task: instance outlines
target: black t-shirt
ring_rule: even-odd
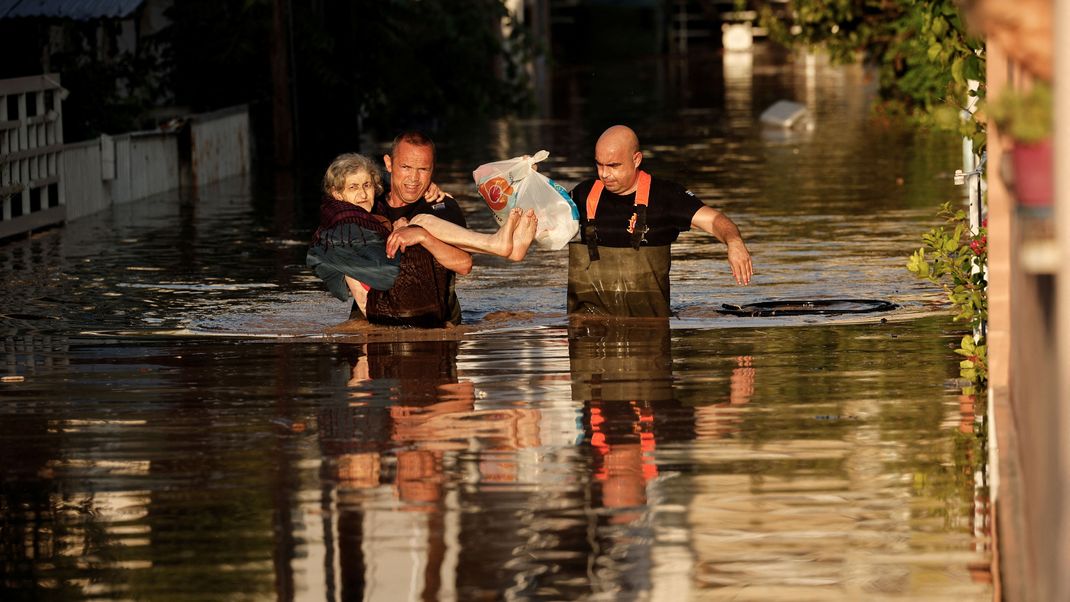
[[[467,227],[466,219],[459,205],[453,198],[445,197],[441,202],[429,203],[422,199],[397,208],[391,207],[386,200],[387,193],[375,199],[375,212],[385,216],[393,222],[401,218],[409,220],[420,214],[429,214],[463,227]],[[448,321],[456,325],[461,323],[461,309],[454,288],[455,273],[450,272],[448,277],[449,287],[448,312]],[[428,275],[428,279],[432,279],[432,275]]]
[[[388,205],[385,195],[376,199],[377,208],[393,222],[401,218],[409,220],[419,214],[429,214],[463,227],[468,227],[462,210],[454,199],[446,197],[441,201],[436,203],[429,203],[422,199],[397,208]]]
[[[642,244],[652,246],[669,245],[678,238],[679,233],[690,229],[692,219],[697,211],[706,205],[682,186],[674,182],[652,177],[647,212],[647,225],[649,229]],[[632,246],[632,236],[627,230],[629,222],[635,211],[635,193],[621,196],[603,189],[599,202],[595,219],[599,246],[624,248]],[[570,193],[579,210],[581,239],[586,244],[584,234],[587,221],[586,208],[587,197],[595,181],[591,179],[580,183]]]

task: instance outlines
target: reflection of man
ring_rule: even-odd
[[[341,599],[389,600],[434,597],[440,590],[439,580],[455,567],[449,564],[447,531],[443,526],[449,510],[444,499],[451,483],[456,492],[458,483],[473,484],[517,480],[516,450],[539,446],[539,411],[528,409],[477,409],[474,383],[457,377],[457,341],[417,341],[341,346],[348,395],[343,404],[319,412],[319,433],[328,479],[337,482],[337,517],[325,517],[325,523],[337,525],[337,562],[341,569]],[[458,538],[469,536],[481,541],[480,553],[472,553],[472,563],[485,567],[486,532],[460,523]],[[506,544],[509,550],[525,541],[518,535],[508,540],[509,531],[497,527],[495,545]],[[457,574],[459,587],[462,576],[476,572],[467,566]],[[483,517],[483,513],[464,512],[464,518]],[[478,469],[478,480],[473,482],[470,468]]]
[[[336,476],[349,487],[372,488],[379,486],[386,452],[396,457],[395,485],[399,499],[411,503],[426,504],[438,501],[442,482],[442,453],[470,451],[473,442],[479,441],[486,457],[480,463],[491,481],[509,480],[508,472],[515,472],[515,464],[494,451],[538,446],[538,411],[527,409],[477,410],[474,383],[458,379],[456,365],[458,343],[454,341],[417,341],[342,347],[349,367],[347,382],[352,392],[347,406],[324,411],[320,417],[320,437],[324,452],[335,457]],[[370,397],[381,398],[385,392],[392,398],[389,404],[366,405],[361,401]]]
[[[735,281],[748,285],[753,273],[751,258],[737,227],[728,217],[704,203],[678,184],[652,176],[639,169],[643,157],[636,134],[629,127],[618,125],[606,130],[597,141],[595,151],[598,179],[582,182],[573,189],[572,196],[580,210],[581,239],[570,245],[568,292],[568,313],[642,317],[666,317],[670,315],[669,292],[670,247],[680,233],[694,227],[713,235],[728,246],[728,259]]]
[[[701,438],[715,437],[720,438],[736,434],[739,430],[741,406],[749,403],[754,393],[755,370],[752,366],[752,356],[737,356],[735,359],[736,367],[732,369],[729,380],[729,390],[728,401],[695,407],[696,430]]]
[[[633,522],[646,502],[646,483],[658,474],[653,456],[656,446],[672,439],[692,439],[691,409],[682,406],[674,399],[673,390],[670,333],[667,321],[656,320],[623,323],[592,321],[572,324],[569,335],[573,399],[584,403],[594,476],[601,486],[602,505],[606,508],[635,508],[635,511],[614,515],[614,522]],[[661,429],[655,440],[655,421],[670,415],[673,429]]]
[[[737,409],[749,402],[754,390],[754,370],[750,356],[737,356],[728,381],[727,402],[710,405],[708,392],[702,393],[702,405],[692,405],[678,398],[674,385],[671,331],[666,320],[642,320],[612,321],[587,319],[573,321],[569,331],[569,349],[573,399],[584,403],[586,426],[595,478],[601,485],[602,505],[607,508],[637,508],[646,504],[646,486],[659,473],[654,455],[658,447],[677,441],[689,441],[715,430],[721,436],[738,421]],[[637,511],[614,514],[616,521],[631,522],[640,516]]]

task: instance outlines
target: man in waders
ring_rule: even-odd
[[[583,181],[572,190],[572,197],[580,209],[580,240],[569,245],[569,271],[567,305],[569,314],[633,317],[669,317],[671,246],[681,232],[694,227],[711,234],[727,245],[728,260],[735,280],[742,285],[749,284],[753,271],[750,255],[737,227],[727,216],[708,206],[679,184],[651,176],[638,168],[643,158],[635,132],[626,126],[616,125],[606,130],[597,141],[595,151],[598,179]]]

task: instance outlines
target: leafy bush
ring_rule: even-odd
[[[975,333],[982,333],[988,317],[987,278],[987,219],[976,234],[972,234],[966,214],[963,210],[953,211],[949,202],[942,206],[940,214],[946,218],[948,225],[934,228],[922,237],[924,246],[916,250],[907,262],[907,269],[919,277],[940,285],[945,291],[956,313],[954,320],[968,322]],[[983,389],[988,381],[986,343],[983,335],[975,338],[974,334],[965,334],[956,353],[965,357],[960,363],[960,375]]]
[[[989,104],[988,111],[990,116],[999,125],[1002,130],[1015,140],[1023,142],[1038,142],[1051,136],[1053,124],[1053,98],[1050,86],[1039,80],[1031,90],[1024,92],[1011,88],[1005,89],[998,98]]]

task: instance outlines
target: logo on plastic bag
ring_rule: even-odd
[[[505,208],[514,193],[514,189],[512,188],[507,180],[501,177],[492,177],[479,185],[479,192],[493,212],[500,211]]]
[[[572,220],[579,220],[579,212],[568,191],[563,187],[552,179],[548,179],[549,184],[551,185],[568,205],[570,207],[571,215]]]

